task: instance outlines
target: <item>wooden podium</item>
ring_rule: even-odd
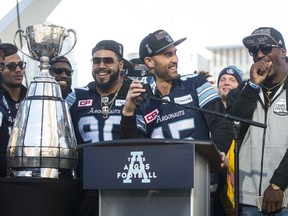
[[[102,216],[163,216],[200,216],[210,216],[210,171],[216,172],[220,169],[221,157],[216,147],[213,142],[189,140],[159,139],[124,139],[126,140],[108,141],[82,145],[78,148],[83,148],[83,185],[84,189],[99,189],[99,215]]]

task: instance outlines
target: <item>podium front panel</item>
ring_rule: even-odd
[[[114,190],[99,190],[99,201],[100,203],[99,216],[148,216],[203,216],[210,216],[210,173],[208,164],[206,158],[196,154],[195,157],[195,173],[194,188],[190,189],[146,189]]]
[[[139,145],[122,146],[93,146],[84,148],[83,157],[84,158],[83,165],[83,185],[84,189],[162,189],[186,189],[194,187],[194,170],[195,144],[148,145]]]

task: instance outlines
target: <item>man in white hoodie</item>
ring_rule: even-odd
[[[268,215],[281,216],[288,215],[288,210],[286,201],[283,202],[283,198],[288,195],[287,191],[288,183],[288,129],[287,125],[288,117],[287,105],[288,99],[287,91],[288,87],[287,74],[287,68],[285,58],[287,52],[283,37],[280,32],[273,28],[269,27],[262,27],[253,31],[251,35],[244,38],[243,43],[248,50],[254,61],[250,69],[250,78],[246,85],[239,85],[237,89],[228,94],[227,109],[231,114],[250,119],[267,125],[266,128],[251,126],[247,124],[243,124],[240,132],[240,138],[243,138],[239,153],[239,199],[241,215],[250,216],[257,216]]]

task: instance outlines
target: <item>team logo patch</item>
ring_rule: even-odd
[[[193,99],[191,95],[189,94],[190,95],[181,96],[183,97],[178,97],[174,99],[176,103],[181,104],[187,104],[194,101],[193,100]]]
[[[160,110],[156,109],[146,115],[144,117],[145,121],[147,124],[153,121],[157,118],[158,113],[159,115],[159,111]]]
[[[280,116],[287,116],[288,114],[287,110],[286,109],[286,100],[284,99],[280,99],[280,101],[275,102],[275,104],[273,108],[273,113]]]
[[[78,107],[83,107],[92,106],[93,99],[89,99],[87,100],[82,100],[78,101]]]

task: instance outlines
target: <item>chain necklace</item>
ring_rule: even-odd
[[[102,96],[102,93],[101,96],[101,111],[103,115],[103,118],[107,118],[110,111],[116,98],[117,98],[119,91],[121,87],[120,85],[120,87],[115,94],[112,100],[110,102],[109,100],[109,96]]]
[[[269,107],[271,106],[273,97],[270,98],[271,93],[273,92],[272,90],[278,87],[282,84],[283,84],[286,79],[288,75],[286,75],[283,80],[274,86],[270,88],[268,88],[263,84],[261,82],[261,86],[266,90],[267,90],[266,95],[264,91],[264,94],[266,96],[268,104],[267,102],[267,105]]]

